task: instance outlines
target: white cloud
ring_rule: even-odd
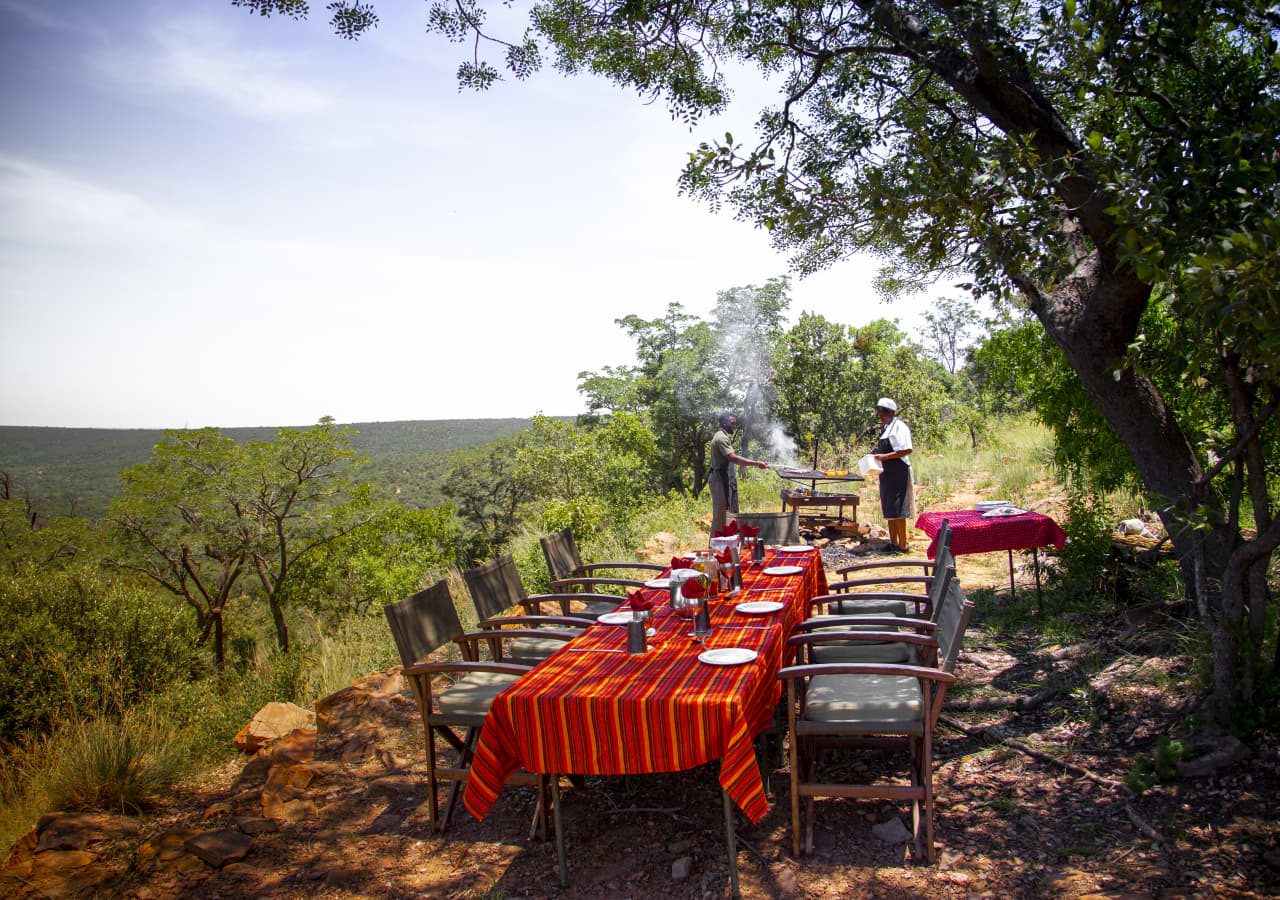
[[[329,99],[299,74],[301,60],[277,49],[267,54],[238,41],[230,29],[202,18],[170,19],[150,29],[147,44],[125,50],[107,50],[96,55],[92,60],[103,73],[132,90],[185,92],[210,99],[245,117],[265,119],[303,117],[326,109]]]
[[[0,237],[22,244],[55,242],[60,245],[135,245],[139,243],[167,243],[189,237],[200,230],[200,223],[193,218],[158,208],[135,194],[97,185],[41,165],[10,157],[0,157]]]

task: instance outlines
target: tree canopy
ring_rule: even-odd
[[[941,277],[962,278],[971,291],[1026,306],[1057,347],[1094,408],[1125,449],[1146,491],[1158,498],[1193,597],[1215,642],[1214,685],[1222,710],[1250,702],[1253,681],[1243,647],[1260,642],[1267,601],[1266,566],[1279,543],[1273,421],[1280,404],[1278,305],[1280,221],[1280,58],[1276,53],[1280,20],[1272,0],[1170,3],[1165,0],[854,0],[850,3],[710,0],[550,0],[532,7],[528,33],[514,41],[487,34],[483,4],[467,0],[430,6],[429,28],[474,48],[458,70],[461,83],[487,88],[499,77],[498,64],[519,79],[539,66],[545,49],[562,72],[592,72],[667,102],[674,115],[690,121],[725,104],[727,61],[753,64],[779,86],[779,104],[761,111],[754,140],[705,143],[691,156],[681,181],[684,191],[733,208],[768,231],[806,273],[861,250],[893,255],[896,268],[881,281],[888,292],[912,288]],[[1186,375],[1211,387],[1225,428],[1202,430],[1161,388],[1171,357],[1141,354],[1141,324],[1156,293],[1188,346]],[[330,5],[336,30],[348,38],[377,23],[370,3],[338,2]],[[305,14],[301,0],[234,0],[260,13]],[[1257,527],[1248,540],[1240,529],[1246,519]]]

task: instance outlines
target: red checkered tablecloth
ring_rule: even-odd
[[[594,625],[495,698],[480,736],[464,796],[464,805],[477,819],[483,818],[497,798],[508,775],[522,767],[531,772],[549,774],[621,774],[686,770],[719,758],[720,781],[725,791],[754,823],[766,814],[768,806],[753,746],[754,736],[769,726],[781,687],[775,676],[784,663],[787,636],[806,613],[809,599],[828,591],[822,559],[816,550],[771,555],[765,564],[802,566],[800,575],[769,576],[759,566],[744,569],[742,596],[715,600],[710,606],[713,630],[704,647],[688,638],[692,623],[671,613],[665,591],[648,590],[656,605],[649,651],[642,655],[594,651],[626,648],[626,628],[603,624]],[[754,662],[733,666],[713,666],[698,661],[699,652],[720,647],[746,647],[759,653]],[[765,615],[738,614],[733,607],[744,600],[779,600],[785,604],[781,611]]]
[[[1016,516],[984,518],[982,513],[974,510],[961,510],[924,513],[916,519],[915,527],[924,531],[932,540],[927,552],[930,559],[936,555],[937,535],[943,520],[948,520],[952,531],[951,554],[956,555],[1011,550],[1030,549],[1052,545],[1062,549],[1067,536],[1053,519],[1042,514],[1030,512]]]

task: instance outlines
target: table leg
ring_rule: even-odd
[[[1043,610],[1040,573],[1038,559],[1038,548],[1032,547],[1037,595],[1037,608],[1038,614],[1043,615]]]
[[[1012,554],[1012,549],[1008,550],[1009,571],[1011,595],[1011,599],[1016,598],[1016,593],[1014,581],[1014,566]]]
[[[550,776],[550,783],[555,841],[560,884],[562,888],[568,888],[569,884],[563,834],[561,811],[561,795],[558,776],[554,774]]]
[[[737,862],[736,839],[734,804],[726,790],[722,790],[723,801],[725,816],[726,840],[731,892],[731,896],[735,898],[740,897],[740,893]]]

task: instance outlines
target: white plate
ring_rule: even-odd
[[[784,576],[798,574],[804,572],[804,568],[799,566],[787,565],[777,566],[767,567],[763,569],[763,574],[773,576]]]
[[[813,548],[808,545],[786,545],[778,548],[778,552],[787,553],[796,553],[809,551]]]
[[[654,589],[669,589],[670,580],[667,578],[657,578],[645,582],[645,586]]]
[[[765,614],[774,612],[784,608],[784,604],[776,601],[748,601],[736,605],[735,610],[740,613],[749,614]]]
[[[1026,514],[1027,510],[1011,506],[1004,506],[990,509],[982,513],[982,518],[988,518],[1011,517]]]
[[[1000,507],[1013,505],[1008,500],[997,500],[995,501],[980,501],[975,504],[974,510],[983,512]]]
[[[698,660],[706,664],[727,666],[738,665],[752,661],[757,658],[757,651],[745,648],[731,647],[708,650],[698,655]]]
[[[602,614],[595,620],[601,623],[611,625],[624,625],[631,621],[632,617],[632,613],[629,609],[624,611],[616,611]]]

